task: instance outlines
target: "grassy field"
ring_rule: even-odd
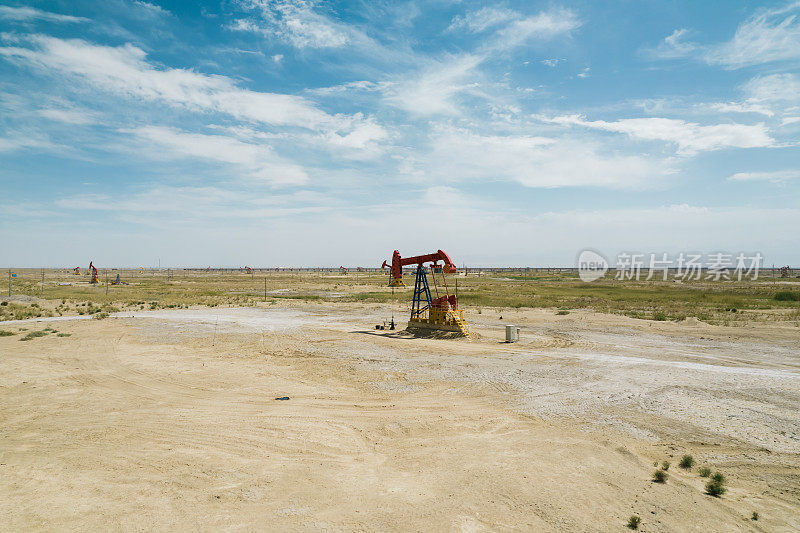
[[[409,303],[414,277],[406,276],[406,287],[393,290],[388,287],[386,274],[355,272],[344,275],[337,271],[303,272],[212,272],[177,270],[146,271],[124,270],[103,272],[112,280],[119,272],[125,285],[107,285],[104,276],[99,285],[89,285],[87,275],[78,276],[67,270],[45,270],[43,283],[41,269],[20,269],[12,282],[12,294],[41,298],[47,301],[20,302],[15,299],[0,305],[0,320],[21,319],[42,316],[85,314],[100,317],[125,309],[181,308],[191,306],[245,306],[264,301],[274,303],[282,299],[332,302]],[[744,281],[617,281],[610,276],[592,283],[583,283],[572,273],[538,272],[527,274],[486,271],[465,276],[446,276],[451,293],[457,284],[460,304],[471,312],[481,313],[484,308],[551,308],[563,314],[578,308],[589,308],[600,312],[621,314],[645,320],[682,320],[690,316],[712,324],[736,325],[748,321],[779,320],[800,322],[800,279]],[[8,294],[7,277],[0,285],[0,294]]]

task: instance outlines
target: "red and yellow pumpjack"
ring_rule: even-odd
[[[401,258],[399,251],[394,250],[391,266],[384,260],[382,268],[390,267],[390,277],[389,286],[396,287],[404,286],[403,279],[403,266],[412,265],[417,265],[411,313],[407,329],[437,330],[461,333],[464,337],[469,335],[469,327],[463,316],[463,310],[458,308],[456,294],[449,295],[445,274],[452,274],[457,272],[456,266],[442,249],[432,254]],[[436,297],[432,296],[424,263],[431,263],[430,272]],[[436,273],[441,273],[443,291],[444,295],[439,296],[439,289],[436,279]],[[439,265],[440,260],[444,265]]]

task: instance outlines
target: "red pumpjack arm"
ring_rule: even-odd
[[[390,266],[393,279],[402,280],[402,267],[409,265],[420,265],[427,262],[432,262],[435,267],[438,261],[444,262],[443,268],[443,272],[448,273],[454,273],[458,270],[447,254],[443,251],[439,250],[435,253],[410,257],[405,258],[401,258],[399,251],[395,250],[393,254],[391,266],[384,260],[382,268]]]

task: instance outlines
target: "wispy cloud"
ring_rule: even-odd
[[[797,75],[789,73],[783,74],[773,74],[761,76],[756,76],[743,85],[743,90],[750,102],[773,103],[800,103],[800,79]]]
[[[367,39],[364,35],[350,26],[333,20],[315,11],[312,4],[303,0],[295,1],[239,0],[238,5],[247,10],[256,11],[257,15],[244,19],[237,19],[228,28],[232,30],[254,32],[269,36],[273,36],[298,48],[337,48]]]
[[[261,180],[271,185],[297,185],[305,183],[309,178],[302,167],[284,160],[276,154],[270,146],[261,144],[247,143],[232,137],[221,135],[210,135],[186,132],[167,127],[155,126],[145,126],[123,131],[135,136],[146,148],[142,153],[151,158],[205,160],[231,166],[235,169],[229,174],[230,178],[247,178]]]
[[[438,181],[510,181],[534,188],[578,187],[637,188],[647,187],[662,177],[673,172],[670,162],[664,159],[630,155],[613,154],[599,143],[580,137],[552,137],[517,135],[487,135],[460,128],[440,127],[430,136],[431,151],[419,155],[417,161],[409,161],[405,172],[411,177],[417,175],[419,179],[434,179]]]
[[[223,113],[237,119],[260,123],[320,130],[335,130],[353,122],[349,118],[329,115],[304,98],[292,95],[252,91],[238,87],[232,79],[224,76],[203,74],[188,69],[160,68],[146,60],[146,52],[130,44],[117,47],[97,45],[81,40],[67,40],[38,35],[30,37],[31,47],[14,46],[0,47],[0,55],[25,65],[42,70],[51,75],[56,72],[77,77],[93,88],[121,95],[161,102],[194,110]]]
[[[713,47],[706,52],[705,60],[712,64],[718,64],[731,69],[757,64],[788,60],[800,60],[800,21],[797,16],[800,9],[800,2],[793,2],[782,8],[764,11],[751,17],[738,27],[732,40]]]
[[[573,11],[565,9],[554,9],[516,20],[498,31],[491,47],[500,50],[508,50],[523,45],[532,40],[543,40],[570,33],[581,26],[581,22],[578,17]]]
[[[31,7],[22,7],[0,6],[0,19],[12,21],[23,22],[38,20],[60,23],[79,23],[88,22],[89,19],[82,17],[78,17],[54,13]]]
[[[736,173],[729,177],[728,180],[733,181],[760,181],[783,182],[791,180],[800,179],[800,170],[783,170],[779,171],[759,172],[744,172]]]
[[[156,215],[169,218],[178,217],[183,220],[228,220],[232,218],[272,218],[322,212],[329,209],[330,199],[311,191],[299,191],[283,194],[272,194],[266,199],[252,190],[227,188],[208,186],[171,186],[159,184],[152,184],[139,191],[122,197],[103,194],[89,193],[71,195],[57,200],[54,204],[60,208],[70,210],[112,212],[129,218]]]
[[[94,123],[96,120],[96,114],[90,111],[74,109],[54,108],[43,108],[38,111],[39,115],[51,120],[68,124],[79,125],[85,125]]]
[[[566,115],[553,117],[538,117],[543,121],[556,124],[580,126],[610,132],[625,134],[635,139],[650,141],[663,141],[677,145],[679,154],[688,155],[700,152],[728,148],[749,148],[773,146],[775,143],[765,125],[761,123],[752,125],[738,124],[718,124],[706,126],[677,119],[661,118],[646,118],[624,119],[613,121],[590,121],[579,115]]]
[[[740,24],[731,40],[713,45],[703,45],[685,40],[688,34],[688,29],[678,29],[662,41],[656,48],[644,51],[650,55],[662,59],[671,59],[692,57],[713,65],[719,65],[727,69],[736,69],[754,65],[784,61],[800,61],[800,2],[794,1],[784,7],[759,11]]]
[[[684,41],[689,31],[686,29],[676,29],[674,32],[662,40],[655,49],[644,50],[648,55],[662,59],[670,59],[686,57],[693,53],[697,50],[697,45],[691,42]]]
[[[387,86],[385,93],[386,100],[391,104],[403,109],[414,116],[441,115],[454,115],[459,112],[455,100],[459,94],[476,86],[476,80],[479,75],[476,70],[483,60],[480,56],[469,54],[458,57],[454,57],[432,62],[423,70],[393,84]]]
[[[464,29],[474,33],[479,33],[491,28],[501,25],[520,17],[519,13],[510,9],[495,7],[485,7],[479,10],[454,17],[447,31],[463,30]]]

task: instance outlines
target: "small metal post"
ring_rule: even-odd
[[[43,296],[44,286],[44,281],[45,273],[44,275],[44,270],[43,268],[41,269],[42,279],[41,292]]]
[[[8,296],[10,297],[12,294],[12,276],[10,268],[8,271]]]
[[[108,289],[109,281],[108,283],[108,278],[106,275],[106,279],[105,284],[106,285],[105,290],[105,294],[108,295]]]
[[[267,296],[267,279],[268,278],[264,277],[264,302],[266,302]]]

